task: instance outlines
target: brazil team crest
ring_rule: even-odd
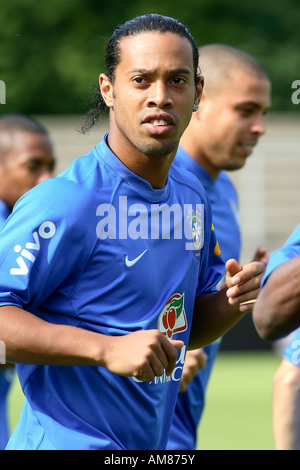
[[[196,256],[199,256],[201,248],[203,247],[204,241],[204,204],[197,204],[195,209],[190,205],[188,205],[188,210],[185,215],[186,239],[191,240],[186,243],[186,249],[194,251]]]
[[[201,246],[202,232],[203,232],[202,227],[201,213],[198,213],[198,211],[196,212],[192,212],[191,219],[191,227],[193,238],[193,242],[197,250],[199,250]]]
[[[174,334],[181,332],[186,331],[188,327],[186,315],[184,307],[184,293],[182,294],[176,293],[169,298],[164,308],[160,314],[158,320],[158,327],[159,331],[163,333],[167,338],[171,339]]]

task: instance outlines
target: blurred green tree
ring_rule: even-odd
[[[90,89],[96,84],[99,73],[104,69],[103,60],[106,41],[117,25],[135,16],[149,12],[160,13],[178,18],[188,26],[199,45],[214,42],[226,43],[243,49],[257,57],[265,67],[273,83],[273,111],[299,111],[291,101],[292,91],[291,86],[293,81],[300,78],[300,56],[299,52],[300,6],[298,0],[275,0],[271,3],[267,0],[262,0],[254,4],[252,0],[237,1],[233,0],[187,0],[183,2],[178,0],[146,0],[142,2],[135,0],[111,0],[107,3],[96,0],[3,0],[0,9],[0,79],[6,83],[6,105],[0,107],[1,112],[23,112],[33,114],[61,114],[84,113],[90,105],[89,98]]]

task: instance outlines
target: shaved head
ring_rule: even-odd
[[[15,114],[11,114],[0,117],[0,198],[11,210],[19,198],[29,190],[47,178],[51,178],[55,162],[52,143],[47,130],[38,122],[34,119],[25,115]]]
[[[231,86],[234,76],[237,71],[242,71],[260,79],[268,79],[267,73],[263,67],[254,57],[243,51],[227,45],[219,44],[210,44],[199,48],[199,65],[205,80],[204,92],[208,97],[212,93],[216,93],[216,88],[219,91],[227,86]]]
[[[16,131],[20,131],[28,133],[37,134],[42,134],[50,140],[49,134],[45,128],[41,124],[31,117],[19,114],[8,114],[0,117],[0,160],[4,161],[3,160],[9,151],[13,148],[15,144],[14,137]]]
[[[204,78],[204,87],[199,109],[193,113],[192,119],[181,140],[181,145],[187,153],[199,163],[215,179],[219,174],[221,170],[232,171],[243,167],[248,157],[252,154],[253,150],[259,139],[265,133],[264,116],[271,105],[271,83],[264,68],[256,59],[245,52],[228,45],[220,44],[210,44],[199,48],[199,67]]]

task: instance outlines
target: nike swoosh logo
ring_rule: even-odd
[[[144,252],[143,252],[138,256],[132,260],[130,260],[128,259],[128,255],[126,256],[125,263],[127,267],[131,267],[137,263],[140,259],[148,250],[147,248]]]

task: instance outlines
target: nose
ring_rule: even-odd
[[[53,177],[52,173],[50,169],[44,169],[39,175],[36,181],[36,184],[38,184],[45,180]]]
[[[167,85],[163,82],[161,81],[157,81],[151,86],[149,96],[147,101],[147,105],[150,107],[164,108],[165,107],[172,107],[173,105],[173,101],[169,94]]]
[[[261,135],[265,134],[266,130],[265,126],[264,117],[263,115],[258,115],[260,116],[256,116],[251,128],[251,131],[256,134]]]

